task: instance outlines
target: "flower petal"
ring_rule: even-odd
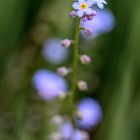
[[[79,4],[80,3],[86,2],[86,0],[78,0]]]
[[[101,3],[106,4],[108,3],[104,0],[102,0],[104,1]]]
[[[91,8],[87,8],[85,11],[85,13],[88,15],[90,15],[95,11]]]
[[[97,3],[97,6],[101,9],[105,8],[104,7],[104,4],[102,3]]]
[[[96,5],[96,0],[87,0],[87,4],[89,8],[90,7],[94,5],[95,3]]]
[[[76,10],[80,9],[79,8],[79,3],[78,2],[74,2],[72,5],[72,7]]]
[[[77,16],[82,17],[84,15],[84,11],[80,10],[77,11]]]

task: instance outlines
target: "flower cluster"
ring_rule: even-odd
[[[101,10],[94,10],[95,6],[103,10],[105,4],[107,4],[105,0],[75,0],[72,5],[73,9],[69,14],[70,17],[78,17],[74,40],[68,39],[66,38],[62,40],[58,39],[59,38],[50,39],[44,43],[42,52],[43,56],[47,61],[52,63],[56,65],[60,64],[67,58],[68,52],[69,47],[72,47],[73,52],[72,67],[66,66],[61,66],[56,68],[56,73],[43,69],[38,70],[34,75],[32,79],[32,83],[34,87],[37,91],[40,97],[45,100],[50,101],[57,98],[61,99],[61,102],[64,98],[70,105],[66,106],[69,111],[69,113],[62,116],[57,115],[51,120],[53,124],[58,124],[58,131],[53,133],[49,136],[51,140],[67,140],[65,139],[74,140],[89,140],[90,138],[87,131],[91,129],[97,125],[102,119],[103,113],[102,115],[102,110],[99,103],[95,100],[91,98],[86,98],[81,100],[77,103],[75,99],[75,94],[79,89],[82,93],[88,91],[88,86],[87,82],[78,78],[78,66],[80,61],[84,66],[88,65],[91,61],[91,57],[85,54],[80,54],[79,45],[79,37],[80,33],[84,33],[87,37],[93,37],[92,33],[97,36],[97,34],[109,31],[109,26],[113,27],[113,21],[112,14],[110,17],[110,12],[106,12],[105,14],[102,14]],[[70,82],[67,82],[64,78],[68,80],[70,75]],[[96,15],[96,11],[99,17],[92,18]],[[71,83],[69,87],[68,83]],[[107,20],[105,23],[104,19]],[[64,109],[65,111],[65,106]]]
[[[75,1],[72,5],[72,6],[74,10],[71,12],[70,12],[69,16],[74,17],[78,16],[79,17],[84,21],[90,20],[94,19],[93,18],[96,14],[96,12],[93,8],[93,6],[97,5],[100,9],[103,9],[104,8],[104,4],[106,4],[108,3],[104,0],[79,0]]]
[[[80,100],[77,105],[76,108],[77,108],[77,112],[75,112],[75,119],[76,127],[73,127],[70,121],[69,120],[65,120],[65,118],[61,116],[57,115],[55,116],[51,119],[51,123],[53,126],[57,126],[56,131],[51,134],[50,135],[50,139],[53,140],[89,140],[90,138],[89,133],[88,135],[87,129],[88,131],[92,128],[95,128],[101,121],[103,116],[102,112],[101,107],[97,100],[90,98],[85,98],[81,100]],[[76,114],[80,115],[80,119],[77,118]]]

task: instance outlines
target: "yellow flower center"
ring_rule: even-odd
[[[85,10],[87,7],[86,3],[82,3],[81,5],[80,3],[80,9]]]

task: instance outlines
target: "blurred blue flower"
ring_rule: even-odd
[[[84,32],[85,31],[81,31],[81,35],[88,39],[92,39],[95,38],[104,33],[109,32],[114,28],[115,24],[115,19],[111,11],[109,10],[98,10],[97,12],[97,16],[95,16],[92,20],[84,22],[85,21],[81,21],[81,27],[83,27],[90,30],[92,33],[92,35],[91,36],[87,36]]]
[[[48,40],[43,44],[42,54],[45,59],[46,60],[53,64],[59,64],[65,61],[65,60],[68,55],[68,50],[62,47],[61,44],[61,39],[57,38],[52,38]]]
[[[70,139],[73,132],[73,126],[68,122],[63,123],[60,127],[60,133],[61,133],[64,140],[66,140]]]
[[[80,130],[76,129],[73,133],[72,138],[72,140],[89,140],[90,138],[89,139],[89,134],[85,131]]]
[[[63,123],[60,127],[60,132],[62,136],[63,139],[66,140],[89,140],[89,134],[85,131],[83,131],[76,129],[73,128],[72,124],[68,123],[70,122],[67,122]]]
[[[34,75],[32,79],[32,82],[34,87],[37,91],[41,98],[47,100],[51,100],[58,96],[67,91],[67,84],[65,80],[61,77],[55,73],[49,71],[44,69],[41,69],[37,71]]]
[[[81,100],[79,104],[77,105],[77,109],[80,113],[81,114],[81,118],[76,120],[77,126],[84,129],[89,129],[95,126],[101,121],[102,117],[102,113],[101,108],[99,104],[96,100],[90,98],[86,98],[82,100]]]

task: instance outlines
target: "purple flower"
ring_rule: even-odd
[[[44,43],[43,47],[42,54],[45,59],[46,60],[53,64],[59,64],[63,62],[64,62],[64,61],[68,55],[68,50],[62,47],[61,44],[61,39],[57,38],[52,38],[48,40]]]
[[[66,76],[69,72],[69,71],[66,67],[62,66],[63,67],[59,67],[57,70],[57,73],[62,76]]]
[[[89,38],[90,39],[95,38],[104,33],[108,32],[112,30],[115,24],[115,20],[113,15],[111,11],[107,10],[101,11],[103,10],[98,10],[97,12],[97,16],[96,16],[91,20],[86,22],[82,21],[81,22],[81,27],[89,29],[93,34],[91,36],[87,36],[84,32],[85,31],[81,31],[81,33],[85,38]]]
[[[65,39],[61,41],[61,46],[65,48],[71,47],[70,46],[72,42],[72,41],[68,39]]]
[[[76,120],[77,126],[84,129],[89,129],[95,126],[101,121],[102,117],[102,113],[101,108],[99,104],[96,100],[90,98],[86,98],[82,100],[81,100],[79,104],[77,105],[77,109],[81,114],[81,118]]]
[[[89,21],[93,19],[94,16],[96,16],[96,12],[97,11],[93,10],[93,13],[89,15],[85,15],[82,17],[82,21],[86,21],[89,20]]]
[[[92,31],[88,29],[85,29],[84,31],[85,35],[90,36],[92,35]]]
[[[86,82],[82,80],[78,82],[78,86],[79,90],[84,91],[88,90],[88,86]]]
[[[77,16],[79,17],[83,17],[85,15],[90,15],[95,11],[91,8],[96,2],[93,0],[78,0],[78,1],[73,3],[72,7],[77,11]]]
[[[74,10],[72,10],[69,14],[69,16],[73,18],[77,16],[77,12]]]
[[[45,100],[51,100],[62,94],[60,93],[63,93],[67,91],[67,84],[65,80],[60,76],[55,73],[49,71],[44,69],[40,69],[42,70],[38,70],[34,75],[32,81],[34,87],[37,91],[41,98]]]
[[[84,64],[89,64],[91,62],[91,58],[87,55],[81,55],[80,58],[81,63]]]

